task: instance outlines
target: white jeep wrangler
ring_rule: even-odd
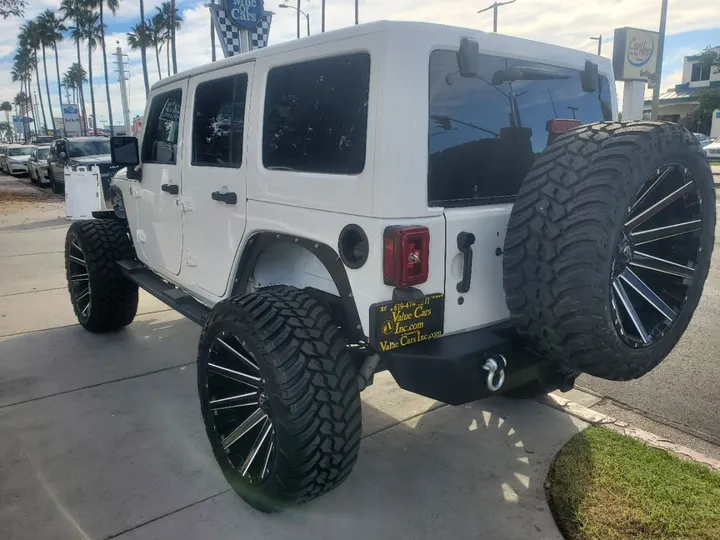
[[[203,417],[214,453],[232,487],[253,506],[268,511],[315,498],[342,483],[356,462],[361,434],[360,392],[379,370],[388,369],[401,387],[454,405],[504,393],[519,396],[572,386],[579,372],[621,381],[642,376],[664,359],[684,332],[699,301],[714,245],[715,197],[709,165],[694,136],[675,124],[651,122],[618,123],[611,61],[587,53],[506,36],[432,24],[377,22],[286,43],[190,70],[155,84],[149,97],[141,142],[129,137],[112,138],[113,163],[124,166],[112,183],[114,211],[96,213],[94,220],[72,223],[65,246],[70,297],[80,323],[92,332],[115,331],[133,322],[140,286],[204,327],[198,350],[198,385]]]

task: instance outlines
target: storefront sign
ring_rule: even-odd
[[[81,136],[81,124],[78,105],[72,104],[63,104],[63,121],[66,132],[68,136]]]
[[[232,23],[241,28],[248,29],[253,29],[257,28],[261,21],[263,12],[263,0],[225,0],[224,3],[226,13]]]
[[[616,80],[643,80],[648,81],[650,85],[654,84],[656,77],[657,59],[658,33],[640,29],[626,27],[614,30],[613,65]]]

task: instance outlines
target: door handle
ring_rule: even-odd
[[[457,247],[463,254],[463,269],[462,280],[458,282],[456,288],[458,293],[467,293],[470,288],[472,273],[473,251],[471,246],[475,243],[475,236],[471,233],[462,231],[457,235]]]
[[[179,194],[179,186],[176,184],[162,184],[161,186],[161,190],[170,194],[175,195]]]
[[[216,201],[224,202],[227,204],[233,204],[233,205],[237,203],[237,196],[235,192],[224,192],[216,191],[211,193],[211,198]]]

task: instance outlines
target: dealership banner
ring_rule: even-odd
[[[659,33],[635,28],[626,27],[614,30],[613,59],[613,67],[616,80],[621,81],[640,80],[647,81],[649,86],[653,86],[656,78],[657,64],[657,50]]]
[[[78,105],[74,104],[63,104],[63,123],[68,137],[69,136],[81,136],[81,124]]]

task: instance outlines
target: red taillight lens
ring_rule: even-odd
[[[384,232],[384,252],[383,269],[384,283],[398,287],[410,286],[428,281],[429,242],[430,238],[429,231],[426,227],[414,226],[392,226],[386,228]]]
[[[549,133],[554,135],[563,133],[581,125],[581,121],[577,119],[552,119],[547,121],[546,126],[546,130]]]

